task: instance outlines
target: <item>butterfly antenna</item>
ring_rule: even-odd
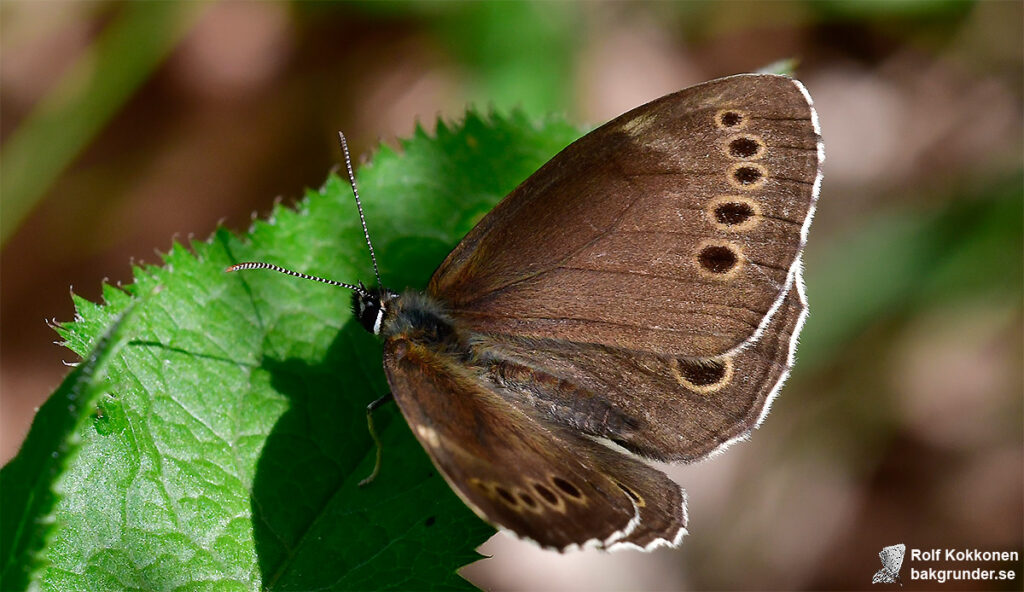
[[[339,131],[338,133],[340,145],[342,149],[349,180],[352,188],[366,242],[371,258],[378,285],[383,285],[380,275],[373,247],[368,230],[361,202],[359,195],[346,139],[343,133]]]
[[[356,285],[323,278],[306,274],[281,267],[273,264],[262,262],[245,262],[229,266],[224,272],[231,272],[250,269],[268,269],[292,276],[315,281],[352,290],[362,295],[368,295],[367,290],[360,285]]]

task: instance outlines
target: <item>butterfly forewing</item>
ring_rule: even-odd
[[[640,107],[596,129],[562,151],[515,190],[465,237],[434,274],[428,292],[445,302],[453,314],[475,331],[535,338],[552,338],[683,356],[708,357],[735,349],[758,336],[795,278],[797,257],[811,211],[820,163],[819,138],[809,100],[798,82],[775,75],[741,75],[698,85]]]

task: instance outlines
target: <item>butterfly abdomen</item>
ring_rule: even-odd
[[[509,396],[523,401],[550,420],[572,427],[591,435],[615,439],[640,427],[637,420],[627,415],[606,399],[579,384],[560,378],[549,373],[510,361],[503,360],[490,363],[487,369],[487,378]]]

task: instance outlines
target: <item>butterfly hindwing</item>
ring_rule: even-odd
[[[785,379],[793,360],[794,339],[807,313],[801,285],[789,292],[760,339],[738,352],[711,359],[673,357],[590,344],[578,344],[557,340],[526,340],[495,336],[486,339],[487,350],[499,361],[492,364],[490,375],[514,405],[532,407],[551,423],[570,426],[590,435],[607,438],[642,456],[663,461],[694,461],[719,450],[729,443],[747,435],[760,422]]]
[[[558,549],[590,545],[605,548],[628,544],[644,547],[677,542],[685,530],[685,514],[681,489],[663,474],[641,462],[611,450],[581,434],[575,434],[556,425],[539,423],[526,410],[515,408],[472,371],[447,355],[398,335],[385,342],[385,369],[395,398],[411,428],[449,484],[464,501],[487,521],[547,547]]]

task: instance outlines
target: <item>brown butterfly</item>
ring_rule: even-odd
[[[678,545],[686,531],[686,504],[683,489],[644,460],[689,462],[702,459],[745,437],[762,422],[792,365],[796,340],[807,313],[801,275],[801,256],[821,181],[823,146],[811,99],[801,83],[781,75],[753,74],[717,79],[664,97],[622,115],[571,144],[520,185],[473,228],[433,274],[426,292],[397,292],[315,278],[263,263],[242,263],[229,269],[269,268],[353,289],[353,310],[364,328],[384,338],[384,365],[393,396],[414,433],[454,492],[485,521],[549,548],[650,548]]]

